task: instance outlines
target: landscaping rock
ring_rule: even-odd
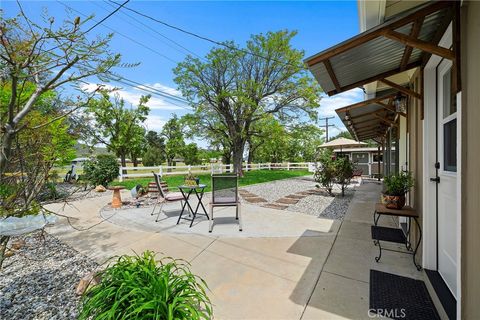
[[[95,191],[98,192],[106,192],[107,190],[104,186],[100,185],[99,185],[95,187]]]
[[[25,242],[23,239],[20,239],[13,241],[11,245],[11,248],[15,250],[18,250],[25,246],[26,243]]]
[[[12,242],[24,240],[26,244],[17,251],[15,255],[5,260],[3,268],[0,272],[0,319],[7,319],[11,320],[20,319],[76,319],[78,314],[78,305],[80,297],[75,294],[77,282],[86,273],[99,268],[97,264],[66,245],[60,242],[49,234],[45,234],[45,240],[42,241],[41,232],[36,232],[29,235],[18,237],[12,237]]]
[[[92,287],[100,283],[100,276],[95,272],[90,272],[82,278],[77,286],[75,293],[78,295],[83,295],[84,292],[90,287]]]

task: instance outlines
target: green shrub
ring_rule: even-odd
[[[384,188],[385,188],[383,193],[386,195],[395,196],[403,196],[412,188],[414,184],[414,180],[412,176],[411,172],[400,172],[400,173],[387,176],[384,179]]]
[[[325,188],[328,193],[333,196],[332,191],[334,181],[335,177],[335,169],[334,165],[333,154],[330,150],[326,149],[321,152],[319,156],[318,161],[320,164],[314,174],[315,181],[319,183],[321,187]]]
[[[192,274],[187,265],[177,260],[166,258],[156,262],[154,253],[147,251],[141,256],[121,256],[116,263],[108,267],[99,274],[101,279],[99,284],[87,290],[81,301],[79,319],[210,319],[212,315],[212,305],[206,294],[207,285],[202,279]]]
[[[42,202],[43,201],[56,200],[65,198],[69,195],[65,192],[59,191],[57,188],[56,183],[49,181],[47,181],[43,186],[37,197],[37,200]]]
[[[341,185],[342,195],[343,197],[344,195],[345,189],[346,187],[350,182],[353,176],[354,166],[352,162],[346,157],[340,157],[333,161],[333,163],[335,175],[335,178],[336,182]]]
[[[99,155],[94,159],[89,160],[84,163],[83,168],[84,173],[82,179],[87,180],[92,186],[102,185],[106,187],[111,182],[118,176],[119,170],[119,166],[116,157],[108,154]]]
[[[145,152],[142,157],[142,164],[145,166],[155,166],[162,165],[163,161],[165,160],[164,153],[161,149],[155,148],[150,148],[145,151]]]

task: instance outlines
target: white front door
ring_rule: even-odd
[[[437,248],[438,270],[447,285],[455,297],[457,292],[457,195],[456,189],[457,187],[457,112],[456,97],[452,92],[452,61],[444,60],[437,66],[437,166],[437,207],[438,239]]]

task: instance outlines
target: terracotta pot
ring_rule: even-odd
[[[387,207],[385,208],[394,209],[401,210],[405,205],[405,196],[392,196],[383,194],[382,196],[383,204]]]

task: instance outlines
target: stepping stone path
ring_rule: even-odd
[[[250,203],[263,203],[268,202],[267,200],[261,197],[246,190],[240,189],[239,191],[240,195],[244,198],[244,200]]]
[[[323,194],[323,191],[315,189],[308,190],[299,192],[285,196],[279,199],[272,203],[270,203],[265,199],[255,194],[243,189],[240,189],[239,192],[245,201],[249,203],[260,203],[260,205],[267,208],[271,208],[275,209],[284,210],[288,208],[291,205],[297,204],[300,200],[308,196],[313,195],[318,195]]]

